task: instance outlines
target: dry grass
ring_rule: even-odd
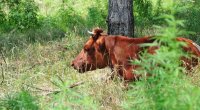
[[[96,71],[90,71],[83,74],[79,73],[70,66],[70,63],[77,54],[81,50],[82,46],[81,45],[85,42],[85,38],[72,36],[64,39],[60,41],[54,41],[43,44],[38,43],[32,44],[27,45],[27,47],[22,49],[17,49],[20,51],[16,54],[13,53],[9,56],[5,56],[1,55],[1,71],[3,68],[4,80],[3,85],[0,85],[0,98],[2,98],[9,94],[18,92],[22,90],[26,90],[30,92],[33,96],[38,97],[39,105],[40,109],[64,109],[64,107],[69,104],[72,109],[92,109],[97,108],[101,110],[119,110],[128,108],[143,109],[147,109],[151,101],[145,98],[145,88],[139,84],[133,84],[129,87],[131,91],[127,91],[127,88],[124,87],[124,83],[119,79],[113,80],[109,80],[101,79],[106,77],[107,74],[111,73],[109,68],[94,70]],[[186,80],[191,80],[192,83],[198,86],[200,85],[199,71],[199,67],[196,67],[193,73],[186,78]],[[70,84],[83,81],[84,83],[72,89],[68,89]],[[60,93],[56,94],[51,93],[51,92],[59,89]],[[84,98],[76,98],[80,96]],[[81,105],[82,103],[87,104],[85,105]],[[79,100],[78,102],[74,101],[75,100]],[[86,106],[88,104],[88,108]]]
[[[3,73],[5,78],[0,90],[0,98],[5,97],[5,95],[15,93],[24,89],[29,91],[33,95],[37,97],[39,96],[39,101],[40,107],[48,109],[52,104],[56,100],[60,99],[55,99],[56,95],[46,95],[55,90],[62,90],[62,83],[66,86],[66,89],[68,89],[68,86],[72,84],[77,82],[84,81],[84,84],[81,85],[74,88],[78,93],[84,93],[88,95],[93,98],[98,105],[100,109],[108,110],[113,109],[123,109],[119,106],[121,106],[123,100],[125,100],[124,92],[124,88],[123,82],[118,80],[114,81],[110,80],[106,81],[101,79],[111,72],[109,68],[101,69],[93,71],[90,71],[86,73],[82,74],[79,73],[70,66],[70,63],[80,50],[83,47],[81,46],[85,40],[80,37],[74,38],[66,38],[61,41],[55,41],[44,44],[37,43],[33,44],[29,44],[26,48],[20,50],[19,54],[13,54],[7,58],[5,55],[6,62],[2,61],[2,65]]]
[[[192,72],[189,73],[189,77],[190,75],[189,79],[190,78],[189,80],[191,81],[191,83],[198,87],[200,87],[200,65],[199,65],[195,67]]]

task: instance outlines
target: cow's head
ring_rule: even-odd
[[[71,66],[72,66],[81,73],[85,72],[86,71],[94,70],[98,68],[103,68],[107,66],[108,62],[106,50],[105,45],[105,36],[101,35],[103,31],[102,29],[94,29],[93,32],[89,32],[90,36],[91,35],[89,39],[85,44],[83,48],[76,58],[73,60]]]

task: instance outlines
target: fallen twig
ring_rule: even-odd
[[[24,73],[32,69],[36,66],[42,64],[40,63],[36,63],[34,64],[30,67],[21,71],[20,72],[20,73]]]
[[[27,86],[31,88],[33,88],[39,91],[49,92],[45,95],[56,94],[57,94],[61,92],[61,90],[50,90],[44,89],[30,85],[24,84]],[[85,83],[85,81],[81,81],[74,83],[68,86],[66,89],[70,89],[76,87]],[[99,79],[102,80],[100,81],[105,80],[106,81],[112,79],[112,77],[114,73],[113,71],[112,73],[108,75],[109,74],[107,74]],[[61,77],[57,76],[60,81],[64,84],[64,82]],[[54,85],[58,86],[56,83],[52,82]]]
[[[31,88],[35,89],[39,91],[48,92],[48,94],[47,95],[60,93],[62,91],[60,90],[56,90],[44,89],[37,87],[36,87],[32,85],[24,84],[25,85],[30,88]],[[80,81],[82,82],[78,82],[74,83],[67,87],[68,88],[73,88],[80,85],[84,83],[84,81]]]
[[[84,81],[80,81],[80,82],[75,83],[69,86],[69,88],[73,88],[82,84],[84,84]]]
[[[24,84],[25,85],[29,87],[30,88],[37,89],[35,90],[41,91],[53,93],[60,92],[60,90],[54,90],[44,89],[37,87],[36,87],[32,85]]]

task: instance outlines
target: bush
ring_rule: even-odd
[[[93,98],[93,97],[86,92],[80,91],[77,90],[79,89],[71,88],[65,88],[69,86],[69,82],[64,82],[59,79],[55,79],[57,78],[53,79],[53,83],[61,90],[59,93],[55,94],[53,94],[53,99],[49,106],[48,105],[47,109],[54,110],[70,110],[72,109],[95,110],[97,109],[98,105]]]
[[[57,22],[57,24],[61,29],[67,33],[74,32],[78,32],[76,33],[80,32],[80,34],[82,30],[83,30],[85,26],[85,21],[82,16],[80,16],[81,14],[77,12],[76,12],[74,8],[69,6],[70,7],[65,8],[65,6],[63,6],[63,7],[59,9],[59,12],[56,18],[58,18],[56,22]]]
[[[188,31],[194,32],[197,34],[191,35],[190,34],[190,38],[193,40],[198,42],[199,44],[200,40],[199,42],[200,38],[199,40],[200,32],[199,33],[200,25],[200,20],[199,22],[200,16],[200,12],[199,14],[200,8],[200,2],[198,1],[192,2],[194,1],[190,1],[186,2],[182,2],[178,4],[177,3],[178,7],[185,7],[185,9],[180,9],[180,10],[177,14],[176,16],[181,19],[185,19],[185,24]]]
[[[144,93],[145,97],[143,100],[148,109],[157,110],[164,110],[168,109],[173,110],[186,110],[190,109],[197,110],[200,106],[200,94],[199,96],[200,89],[194,86],[186,79],[185,72],[181,64],[180,60],[181,56],[186,56],[186,54],[183,54],[181,47],[186,44],[178,42],[174,39],[178,36],[185,34],[185,30],[180,30],[179,27],[183,26],[183,21],[179,20],[176,20],[174,16],[176,9],[168,7],[171,9],[171,13],[163,17],[168,24],[164,27],[159,27],[160,33],[155,37],[156,41],[152,44],[148,44],[151,46],[159,46],[159,48],[154,55],[149,54],[146,52],[143,53],[139,60],[133,61],[133,63],[141,66],[141,70],[136,71],[136,73],[140,74],[144,77],[140,83],[135,83],[138,84],[144,88]],[[146,79],[145,75],[147,73],[152,75]],[[127,109],[133,109],[133,106]],[[174,4],[170,5],[174,7]]]
[[[0,31],[2,31],[4,27],[6,20],[6,15],[4,11],[3,12],[4,5],[2,1],[0,1]]]
[[[153,8],[151,0],[135,0],[134,3],[134,10],[133,8],[135,18],[135,22],[137,26],[141,26],[143,27],[147,25],[148,25],[148,26],[152,24],[153,18],[154,17],[153,12]]]
[[[74,5],[80,5],[80,1],[74,2],[74,3],[70,1],[65,1],[62,6],[59,10],[55,17],[56,19],[56,24],[64,31],[66,31],[66,34],[75,33],[81,35],[85,34],[86,32],[92,28],[97,27],[101,27],[105,28],[106,26],[107,8],[107,1],[105,0],[101,1],[97,0],[93,2],[92,1],[91,5],[88,6],[85,11],[79,10],[74,7]],[[95,4],[93,6],[92,2],[93,3]]]
[[[87,27],[91,28],[96,27],[101,27],[106,28],[107,26],[106,20],[108,12],[107,9],[108,11],[108,6],[106,5],[108,5],[107,1],[103,0],[105,1],[102,1],[96,0],[95,5],[92,6],[88,8],[88,14],[86,18],[87,20],[86,19],[87,25]]]
[[[1,30],[5,32],[8,32],[14,29],[17,30],[21,30],[21,31],[34,28],[38,26],[37,14],[38,8],[33,0],[8,0],[4,1],[0,1],[1,2],[0,7],[0,22],[2,26],[0,27],[2,28]]]
[[[0,109],[11,110],[38,110],[39,108],[37,103],[34,97],[30,95],[30,93],[26,91],[21,91],[21,92],[14,94],[9,95],[3,99],[0,100]]]
[[[10,28],[16,28],[22,30],[33,28],[34,28],[39,25],[38,22],[37,16],[37,12],[38,8],[33,0],[20,0],[18,1],[14,1],[16,2],[10,1],[8,1],[9,11],[8,17],[9,25],[13,27]]]

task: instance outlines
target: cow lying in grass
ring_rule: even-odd
[[[138,78],[139,76],[133,73],[132,70],[134,70],[139,67],[130,63],[130,60],[139,59],[139,53],[145,49],[149,52],[149,53],[154,54],[156,49],[158,49],[158,47],[150,47],[144,48],[139,45],[142,44],[147,43],[151,43],[154,41],[151,37],[133,38],[129,38],[124,36],[106,35],[102,34],[104,30],[100,29],[94,29],[93,32],[90,32],[91,36],[87,42],[85,44],[83,48],[79,54],[72,62],[72,66],[81,73],[99,68],[104,68],[108,66],[112,69],[117,68],[117,73],[121,76],[126,80],[134,80]],[[183,46],[184,51],[191,53],[197,57],[200,57],[200,50],[199,46],[192,41],[188,39],[179,37],[176,41],[184,42],[188,45],[184,47]],[[197,58],[190,59],[186,58],[180,58],[184,61],[184,65],[187,69],[191,69],[191,67],[195,66],[199,63]]]

